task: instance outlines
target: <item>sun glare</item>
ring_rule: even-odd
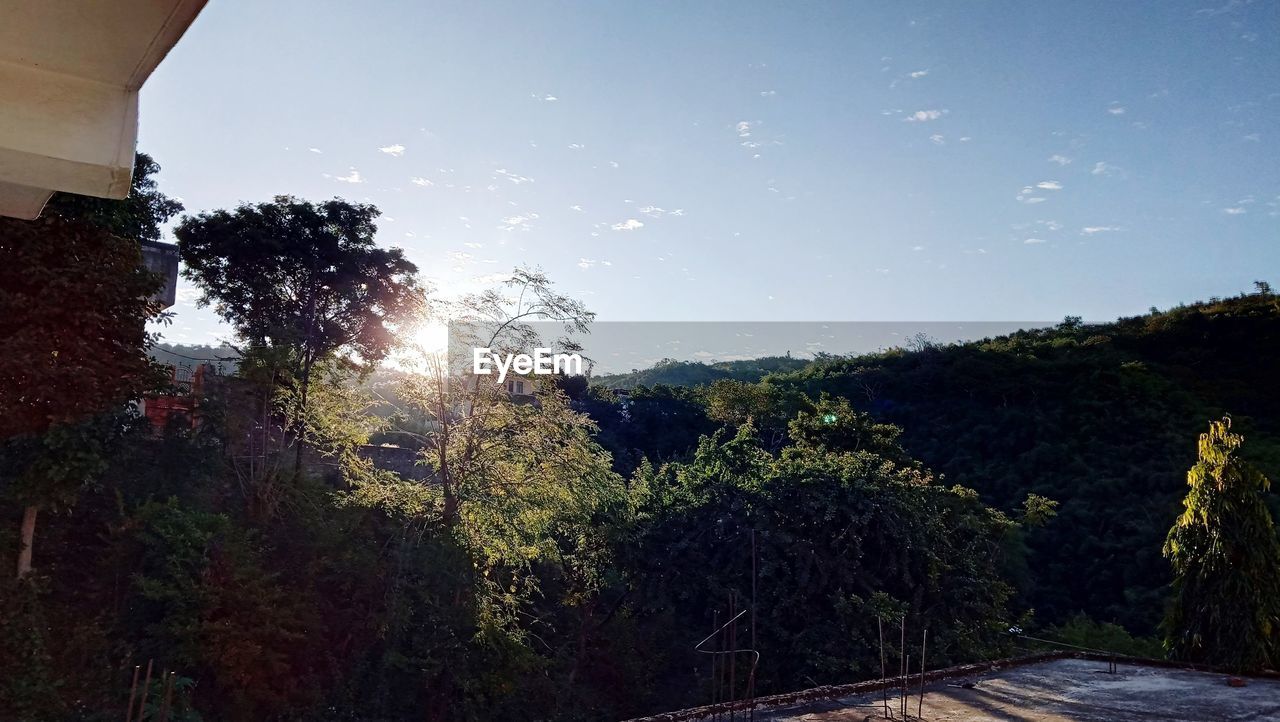
[[[429,321],[422,324],[415,330],[411,337],[411,342],[420,348],[423,353],[430,355],[444,354],[447,350],[448,340],[448,325],[438,321]]]

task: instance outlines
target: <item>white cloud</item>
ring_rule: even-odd
[[[504,218],[499,228],[506,231],[517,230],[529,230],[531,222],[539,218],[538,213],[528,213]]]
[[[945,139],[942,134],[935,134],[930,136],[930,140],[937,145],[945,145]]]
[[[911,250],[915,252],[919,252],[924,250],[923,246],[916,245],[918,246],[913,246]]]
[[[431,180],[421,177],[414,177],[410,179],[410,182],[416,185],[424,187],[430,187],[436,185]]]
[[[520,184],[533,182],[532,178],[527,177],[513,173],[504,168],[500,168],[495,171],[495,173],[506,178],[513,183],[518,185]]]
[[[580,150],[586,147],[582,144],[578,143],[572,143],[568,145],[568,149]]]
[[[743,138],[750,137],[753,126],[752,122],[748,121],[739,121],[735,127],[739,137]]]
[[[1035,238],[1028,238],[1023,241],[1024,244],[1029,245],[1034,245],[1047,243],[1047,241],[1043,239]]]
[[[353,166],[346,176],[328,176],[326,173],[326,177],[331,177],[335,180],[353,184],[358,184],[366,182],[365,181],[358,171]]]
[[[1117,170],[1116,166],[1111,165],[1102,161],[1098,161],[1090,172],[1094,175],[1110,175]]]
[[[1107,113],[1117,116],[1126,114],[1126,109],[1122,106],[1114,105],[1107,109]]]
[[[945,109],[942,110],[930,109],[928,110],[920,110],[915,112],[904,118],[904,122],[923,122],[935,120],[950,112]]]
[[[927,69],[925,70],[915,71],[909,74],[911,78],[916,79],[927,76],[929,71]]]
[[[1056,154],[1051,156],[1048,160],[1061,166],[1067,165],[1071,163],[1072,159],[1068,157],[1058,154]]]
[[[1034,195],[1037,190],[1031,186],[1024,186],[1015,197],[1017,201],[1026,204],[1034,204],[1043,202],[1047,199],[1043,197]]]
[[[1036,187],[1040,189],[1049,190],[1061,190],[1063,187],[1061,183],[1055,180],[1043,181],[1038,183]]]
[[[761,91],[760,94],[761,97],[771,97],[776,96],[776,91],[772,90],[768,90],[764,91]]]
[[[644,223],[636,219],[628,219],[622,222],[613,224],[611,228],[616,231],[629,231],[636,230],[644,226]]]
[[[1081,233],[1084,235],[1093,235],[1099,233],[1120,231],[1121,229],[1115,226],[1090,226],[1082,228]]]
[[[588,269],[597,264],[597,260],[586,258],[579,258],[577,265],[580,268],[584,269]]]
[[[569,209],[580,213],[585,212],[582,206],[576,204],[569,206]]]
[[[310,151],[308,152],[319,154],[323,153],[322,149],[317,148],[313,147],[308,149]]]
[[[1241,206],[1232,207],[1224,208],[1223,212],[1228,215],[1242,215],[1247,213],[1247,209]]]
[[[405,150],[405,146],[397,144],[377,148],[380,152],[397,157],[402,156]]]

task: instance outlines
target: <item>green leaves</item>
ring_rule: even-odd
[[[1209,431],[1199,438],[1199,460],[1187,473],[1188,490],[1183,511],[1170,531],[1163,551],[1175,570],[1174,599],[1164,623],[1166,649],[1179,658],[1215,664],[1242,671],[1273,667],[1280,658],[1280,544],[1271,515],[1261,495],[1270,487],[1270,481],[1251,465],[1238,458],[1244,437],[1230,431],[1230,418],[1211,423]]]
[[[377,209],[371,205],[350,203],[336,199],[313,204],[290,196],[278,196],[270,203],[244,204],[231,211],[218,210],[185,217],[175,229],[186,276],[198,284],[204,292],[200,303],[210,305],[252,345],[296,348],[299,366],[339,354],[354,364],[367,365],[380,361],[395,344],[394,327],[418,320],[426,295],[417,280],[417,269],[398,248],[384,249],[375,244]]]
[[[139,244],[90,225],[50,218],[28,221],[2,218],[0,226],[0,337],[5,340],[0,362],[0,440],[19,434],[40,434],[54,424],[73,423],[124,404],[160,382],[158,371],[146,354],[145,322],[159,313],[159,307],[148,299],[158,286],[158,279],[142,268]]]

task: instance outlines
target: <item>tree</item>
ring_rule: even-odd
[[[78,436],[77,428],[93,416],[118,408],[160,382],[157,368],[145,352],[150,341],[144,323],[160,313],[160,306],[150,298],[158,286],[157,278],[143,268],[138,243],[82,222],[44,218],[28,222],[0,218],[0,307],[0,337],[5,338],[5,352],[0,359],[0,435],[4,468],[0,470],[10,494],[25,506],[17,575],[24,576],[30,569],[36,517],[42,506],[70,501],[66,488],[71,479],[38,478],[31,470],[42,466],[41,455],[28,453],[30,447],[42,448],[59,458],[46,460],[69,472],[87,448],[74,444],[63,449],[62,439]]]
[[[294,391],[290,423],[295,435],[295,474],[301,466],[305,418],[313,372],[326,363],[362,371],[373,367],[396,344],[395,327],[416,321],[423,310],[426,296],[417,279],[417,269],[398,248],[382,249],[375,244],[377,209],[373,205],[349,203],[338,198],[315,204],[289,196],[277,196],[271,203],[243,204],[231,211],[221,210],[185,217],[175,229],[186,276],[202,288],[201,306],[211,304],[249,346],[248,355],[268,349],[283,360],[286,377],[280,380]]]
[[[1274,665],[1280,658],[1280,542],[1270,513],[1261,495],[1271,484],[1263,474],[1237,456],[1244,437],[1230,431],[1230,418],[1211,423],[1209,431],[1199,437],[1199,461],[1187,472],[1188,493],[1184,501],[1185,510],[1170,530],[1163,552],[1174,568],[1174,598],[1165,621],[1166,649],[1179,658],[1225,666],[1238,671],[1255,670]]]
[[[430,562],[445,589],[431,591],[431,598],[447,600],[441,613],[454,624],[475,624],[474,638],[505,651],[502,660],[536,654],[526,644],[543,617],[576,611],[577,640],[568,677],[572,679],[598,625],[592,621],[607,560],[609,520],[625,506],[625,489],[608,453],[593,440],[598,427],[584,414],[574,411],[566,394],[547,375],[524,379],[533,392],[515,397],[494,375],[474,375],[449,366],[443,355],[427,355],[397,394],[405,404],[396,433],[413,441],[431,474],[429,483],[373,477],[353,480],[355,501],[383,509],[420,531],[412,537],[441,547]],[[489,348],[500,354],[529,353],[535,348],[553,345],[559,350],[577,348],[571,339],[544,341],[534,324],[551,323],[569,332],[584,331],[593,315],[579,302],[556,293],[547,277],[538,270],[516,269],[503,287],[464,298],[449,309],[454,331],[450,346]],[[461,661],[421,669],[433,697],[453,695],[492,670],[467,674]],[[543,597],[558,593],[564,602],[549,609],[536,610]],[[445,576],[456,553],[467,563]],[[466,655],[453,651],[455,661]]]
[[[96,414],[116,409],[159,381],[158,370],[144,351],[152,340],[145,331],[145,321],[159,316],[162,309],[151,298],[160,281],[142,266],[139,240],[159,240],[161,225],[183,208],[181,204],[159,192],[153,177],[161,167],[147,154],[137,153],[130,194],[120,201],[59,192],[47,205],[41,219],[28,222],[0,218],[0,312],[0,338],[6,338],[6,352],[0,360],[0,440],[4,466],[0,473],[25,506],[18,566],[19,578],[29,572],[36,519],[39,509],[50,500],[68,501],[67,479],[35,479],[30,470],[48,462],[65,472],[94,469],[98,462],[73,452],[90,444],[70,446],[72,452],[49,460],[29,451],[42,446],[52,453],[70,436],[93,437],[93,432],[75,426]],[[20,465],[15,459],[27,459],[31,467]],[[36,438],[54,430],[54,438]]]
[[[529,546],[516,538],[524,533],[538,534],[536,520],[562,502],[575,503],[577,490],[590,493],[594,485],[610,485],[616,478],[610,470],[610,458],[591,438],[597,429],[589,418],[572,410],[568,399],[552,382],[537,388],[537,404],[519,404],[494,377],[453,373],[443,358],[424,358],[423,373],[407,380],[402,395],[416,412],[430,420],[416,436],[425,459],[438,481],[441,497],[440,518],[448,529],[462,525],[478,538],[501,539],[476,546],[512,550]],[[569,332],[585,331],[593,316],[580,302],[556,293],[542,271],[517,268],[501,288],[463,298],[451,311],[462,347],[489,348],[500,354],[528,353],[544,344],[532,322],[560,323]],[[570,338],[559,340],[560,349],[578,348]]]
[[[184,209],[180,202],[161,193],[154,177],[162,168],[148,154],[139,152],[135,157],[130,194],[123,200],[106,199],[69,193],[56,193],[43,210],[43,217],[51,216],[85,222],[108,231],[118,236],[139,241],[158,241],[161,236],[161,226]]]

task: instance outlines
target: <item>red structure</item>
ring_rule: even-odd
[[[168,427],[170,423],[180,423],[195,428],[200,424],[200,399],[203,397],[206,373],[214,373],[213,367],[208,364],[200,364],[193,369],[189,366],[171,365],[170,388],[169,393],[148,395],[141,403],[143,413],[150,422],[153,429],[162,430]]]

